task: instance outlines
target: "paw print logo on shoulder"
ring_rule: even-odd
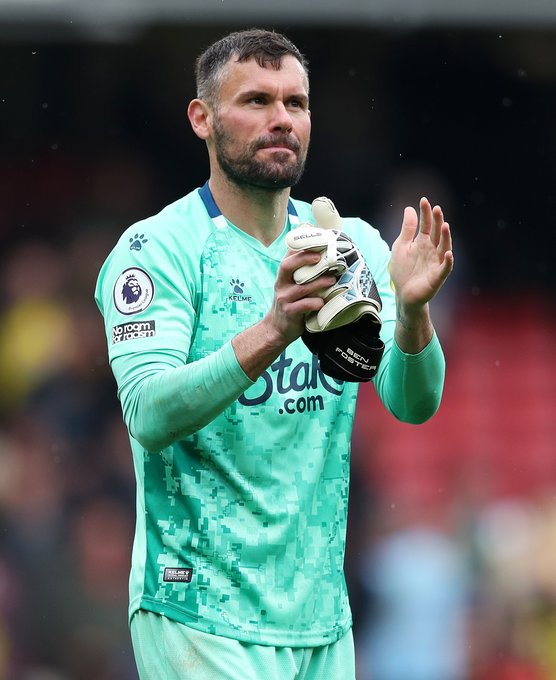
[[[129,238],[129,242],[130,244],[129,249],[139,251],[142,249],[143,244],[147,243],[148,241],[144,234],[136,233],[134,236]]]

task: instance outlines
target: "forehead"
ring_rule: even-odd
[[[273,91],[277,89],[291,91],[299,94],[308,93],[308,80],[306,72],[300,62],[294,57],[286,54],[282,59],[280,68],[276,69],[271,65],[261,68],[254,58],[239,63],[234,55],[224,68],[220,96],[224,99],[233,97],[245,90]]]

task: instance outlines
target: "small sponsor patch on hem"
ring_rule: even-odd
[[[168,568],[168,567],[164,569],[163,581],[168,582],[181,582],[190,583],[192,579],[193,573],[193,568]]]
[[[129,340],[153,337],[156,335],[156,325],[154,320],[145,320],[147,321],[135,322],[131,322],[114,326],[112,329],[112,343],[114,344]]]

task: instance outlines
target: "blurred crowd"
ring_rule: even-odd
[[[2,269],[3,301],[0,324],[0,514],[2,531],[0,541],[0,677],[4,680],[28,679],[107,680],[133,678],[125,613],[130,547],[133,530],[134,489],[128,442],[117,403],[114,382],[107,365],[104,332],[90,294],[101,253],[95,240],[84,236],[62,248],[36,237],[13,248]]]
[[[353,568],[349,575],[359,594],[356,615],[361,680],[553,680],[556,676],[556,346],[556,320],[551,300],[513,296],[479,299],[462,296],[451,300],[451,325],[442,327],[448,370],[442,406],[434,418],[419,427],[400,424],[380,409],[373,391],[363,389],[358,409],[353,450],[355,491],[350,549]],[[509,333],[508,322],[514,315],[516,302],[521,309],[520,322]]]
[[[322,126],[309,168],[310,178],[296,194],[305,199],[327,192],[341,208],[352,205],[393,241],[403,206],[425,193],[459,217],[484,214],[482,242],[457,237],[468,225],[454,223],[458,271],[435,303],[435,320],[448,360],[445,398],[437,417],[422,427],[399,425],[379,407],[370,386],[363,387],[354,434],[351,508],[346,569],[353,607],[360,680],[552,680],[556,678],[556,322],[553,294],[531,281],[497,290],[497,270],[505,285],[518,265],[506,260],[495,269],[496,246],[509,235],[508,216],[492,221],[496,209],[480,191],[463,196],[455,169],[450,178],[425,166],[390,162],[391,177],[367,186],[326,187],[330,177],[362,173],[389,160],[384,139],[373,159],[353,145],[355,156],[338,154],[339,168],[319,176],[325,151],[332,153],[341,136],[326,147],[322,142],[335,119],[332,115]],[[204,180],[201,166],[183,162],[196,152],[180,139],[182,158],[177,159],[178,113],[160,110],[139,95],[144,66],[154,80],[160,65],[125,56],[134,83],[119,81],[107,63],[81,57],[81,72],[70,81],[75,94],[69,101],[62,83],[51,78],[49,91],[36,70],[33,126],[43,116],[54,116],[38,133],[45,144],[32,146],[23,133],[25,116],[14,123],[16,140],[5,149],[0,171],[3,249],[0,258],[0,680],[136,680],[127,625],[127,582],[135,513],[134,484],[130,450],[106,354],[104,330],[92,297],[98,269],[121,230],[146,215]],[[172,100],[165,84],[191,65],[169,60],[175,70],[155,84],[158,104]],[[369,131],[355,113],[366,104],[350,101],[351,125],[363,139]],[[328,83],[360,78],[360,62],[351,72],[327,70]],[[527,261],[530,274],[538,264],[541,284],[547,281],[546,248],[540,248],[538,262]],[[387,128],[388,116],[384,109],[373,125]],[[156,163],[165,156],[167,175],[157,174]],[[310,51],[318,75],[318,40]],[[104,116],[107,109],[118,111],[118,125]],[[62,69],[62,58],[54,54],[47,62]],[[519,254],[524,258],[533,250],[530,241]],[[76,125],[83,115],[90,135]],[[475,277],[482,267],[489,269],[482,282]]]

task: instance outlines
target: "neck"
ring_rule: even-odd
[[[258,240],[266,246],[270,245],[280,234],[283,230],[285,222],[290,191],[289,188],[273,190],[247,186],[236,185],[226,178],[212,174],[209,181],[209,185],[215,201],[224,216],[237,227],[241,229]]]

